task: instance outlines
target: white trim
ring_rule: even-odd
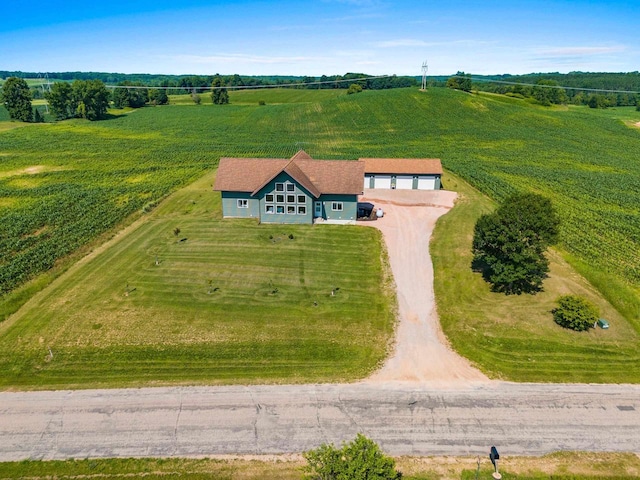
[[[343,202],[333,201],[332,202],[332,211],[343,211]]]
[[[247,208],[249,207],[248,203],[248,199],[237,199],[237,208],[243,208],[241,209]]]

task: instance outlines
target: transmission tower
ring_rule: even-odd
[[[41,85],[43,97],[44,98],[46,99],[46,93],[51,91],[51,83],[48,76],[48,72],[44,74],[44,78],[39,72],[37,79],[42,81]],[[45,101],[45,109],[46,113],[49,113],[48,101]]]
[[[425,60],[422,65],[422,81],[421,90],[426,90],[427,84],[426,78],[428,69],[427,60]]]

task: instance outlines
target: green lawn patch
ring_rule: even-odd
[[[0,327],[1,388],[67,388],[135,385],[352,381],[365,376],[383,361],[393,332],[395,299],[378,230],[356,226],[267,226],[244,220],[220,220],[220,195],[211,191],[212,173],[163,202],[149,218],[139,222],[130,231],[68,271]]]
[[[514,381],[551,382],[636,383],[640,381],[640,371],[634,367],[640,364],[640,337],[632,324],[628,321],[591,285],[571,268],[557,251],[548,251],[551,271],[543,285],[544,291],[537,294],[507,295],[490,291],[490,285],[471,269],[472,258],[471,245],[475,222],[480,215],[493,209],[495,204],[455,176],[447,174],[444,181],[446,186],[459,192],[460,196],[453,210],[439,220],[431,244],[431,249],[435,273],[435,289],[440,320],[444,331],[454,348],[491,377]],[[565,329],[555,323],[551,312],[557,305],[557,297],[568,294],[581,295],[597,305],[601,315],[611,322],[610,330],[592,329],[587,332],[576,332]]]

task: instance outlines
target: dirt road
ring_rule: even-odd
[[[429,242],[437,219],[453,207],[457,193],[446,191],[384,190],[366,190],[362,201],[366,201],[382,208],[385,214],[382,218],[368,224],[381,230],[387,246],[391,266],[397,289],[399,316],[394,354],[387,361],[381,370],[368,379],[369,382],[426,382],[444,387],[462,383],[467,384],[489,381],[485,375],[471,366],[469,362],[450,349],[440,327],[436,311],[433,284],[433,268],[429,250]]]

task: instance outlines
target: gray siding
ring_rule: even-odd
[[[317,201],[322,202],[323,208],[323,218],[327,220],[355,221],[357,218],[357,195],[343,195],[329,194],[327,195],[321,195]],[[342,211],[336,210],[332,208],[334,202],[342,202]]]
[[[259,218],[259,200],[250,196],[250,193],[246,192],[225,192],[221,192],[223,215],[224,217],[233,218]],[[240,208],[238,204],[238,200],[246,200],[247,208]]]

